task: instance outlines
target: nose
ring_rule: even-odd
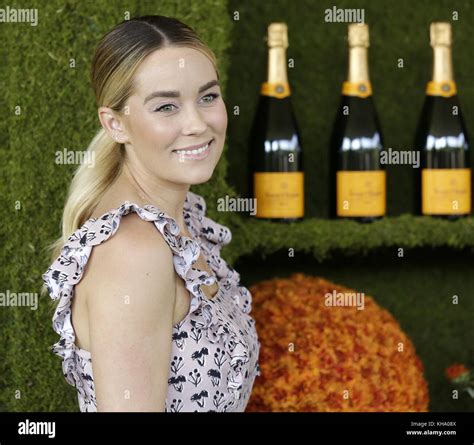
[[[207,124],[203,118],[199,110],[192,106],[189,106],[186,111],[183,115],[183,120],[182,131],[183,135],[188,135],[201,134],[205,132],[207,128]]]

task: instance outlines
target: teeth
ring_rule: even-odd
[[[176,154],[177,153],[181,155],[185,155],[190,154],[195,155],[199,154],[203,152],[208,149],[209,144],[206,145],[198,149],[188,150],[176,150]]]

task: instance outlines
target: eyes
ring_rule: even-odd
[[[153,110],[153,112],[169,113],[175,110],[173,109],[178,107],[174,106],[176,105],[169,103],[171,104],[166,104],[159,107]],[[220,95],[221,94],[215,93],[210,93],[202,98],[203,102],[206,103],[211,103],[217,99]]]

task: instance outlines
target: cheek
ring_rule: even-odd
[[[208,123],[213,129],[216,133],[222,136],[225,134],[228,120],[227,115],[225,104],[221,102],[218,107],[217,105],[211,114],[210,112]]]
[[[154,147],[156,147],[158,143],[160,146],[167,147],[173,143],[179,133],[179,126],[172,120],[159,119],[153,116],[142,119],[139,123],[138,122],[134,130],[135,135],[138,136],[145,146],[150,144]]]

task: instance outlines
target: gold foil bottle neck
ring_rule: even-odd
[[[434,95],[439,95],[447,97],[456,93],[456,88],[453,76],[452,55],[451,56],[452,32],[451,24],[444,22],[435,22],[430,24],[430,43],[433,49],[433,71],[432,78],[427,87],[427,94]]]
[[[430,43],[432,47],[439,46],[451,46],[452,42],[451,24],[446,22],[433,22],[430,26]]]
[[[348,24],[348,39],[349,47],[358,47],[356,46],[362,47],[369,48],[369,29],[367,24]]]
[[[279,47],[288,48],[288,28],[286,23],[278,22],[274,22],[276,23],[271,23],[268,27],[268,31],[267,42],[269,47]]]

